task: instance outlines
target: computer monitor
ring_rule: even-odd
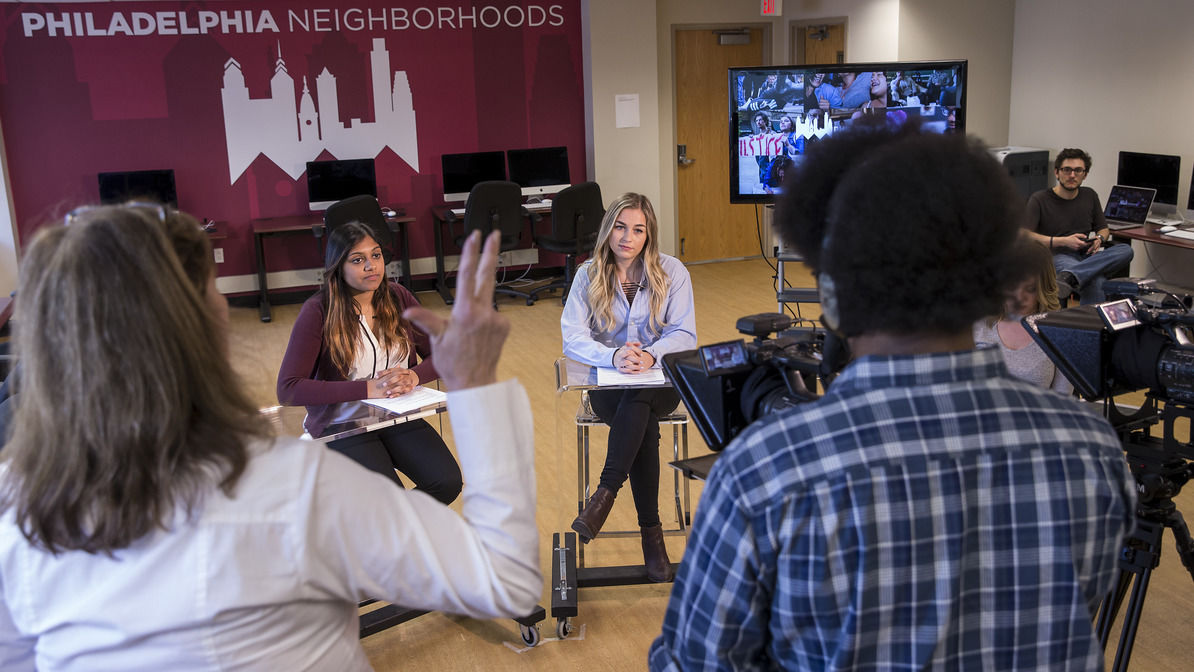
[[[500,150],[490,152],[477,152],[441,155],[441,163],[445,203],[465,201],[474,186],[480,182],[506,179],[505,156]]]
[[[1121,151],[1118,156],[1118,168],[1116,184],[1152,188],[1157,190],[1152,209],[1154,213],[1175,213],[1178,200],[1178,191],[1180,164],[1180,156]]]
[[[361,159],[318,161],[307,162],[306,167],[309,206],[311,211],[324,211],[335,202],[358,195],[371,195],[377,198],[377,191],[374,158]]]
[[[509,166],[509,179],[519,184],[524,196],[555,194],[571,185],[570,179],[567,147],[555,147],[507,150],[506,154]]]
[[[178,208],[174,171],[170,169],[157,170],[124,171],[98,173],[98,180],[100,200],[104,204],[116,204],[140,200],[166,204]]]

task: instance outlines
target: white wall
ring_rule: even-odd
[[[1118,0],[1088,0],[1078,3],[1055,0],[1016,0],[1009,144],[1048,148],[1054,153],[1064,147],[1082,147],[1093,156],[1092,172],[1085,182],[1105,198],[1115,180],[1117,153],[1122,150],[1182,155],[1182,170],[1179,185],[1179,207],[1186,205],[1194,156],[1194,71],[1190,60],[1191,28],[1194,24],[1194,3],[1159,0],[1136,0],[1128,5]],[[1189,251],[1137,243],[1133,275],[1152,272],[1159,280],[1194,288],[1194,269]]]
[[[1008,145],[1009,113],[1009,100],[1011,88],[1015,0],[901,0],[899,8],[899,60],[923,60],[964,59],[968,60],[967,103],[967,132],[979,137],[992,146]]]
[[[588,0],[583,13],[587,15],[586,94],[591,100],[591,129],[593,145],[590,149],[593,172],[590,178],[599,183],[606,204],[619,194],[629,191],[642,192],[657,205],[657,214],[662,222],[671,220],[659,209],[661,190],[659,155],[655,150],[660,136],[659,90],[655,49],[656,19],[655,2],[640,0]],[[614,102],[617,94],[638,94],[640,126],[636,128],[616,128]]]

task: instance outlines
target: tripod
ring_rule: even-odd
[[[1161,440],[1148,436],[1146,431],[1131,431],[1124,440],[1127,457],[1137,481],[1138,500],[1136,530],[1127,538],[1119,561],[1120,569],[1116,586],[1102,601],[1096,626],[1100,641],[1105,651],[1113,624],[1130,586],[1131,594],[1121,631],[1112,670],[1119,672],[1127,670],[1152,571],[1159,565],[1163,533],[1166,528],[1172,530],[1181,561],[1194,579],[1194,544],[1185,520],[1173,501],[1183,485],[1194,476],[1194,465],[1187,461],[1188,445],[1180,444],[1173,435],[1174,420],[1179,417],[1191,417],[1191,405],[1169,402],[1162,413],[1165,435]]]

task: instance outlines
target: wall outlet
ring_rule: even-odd
[[[222,248],[214,248],[214,260],[216,264],[224,263],[224,252]]]

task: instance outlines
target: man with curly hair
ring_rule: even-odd
[[[1091,617],[1114,580],[1118,551],[1133,522],[1134,491],[1119,441],[1107,422],[1082,404],[1010,377],[998,349],[974,350],[971,326],[977,318],[998,313],[1022,211],[1008,177],[980,143],[959,135],[931,135],[910,127],[892,129],[878,120],[826,138],[793,170],[776,221],[777,233],[800,251],[819,279],[824,323],[847,339],[854,358],[820,399],[781,411],[750,426],[726,448],[709,476],[660,635],[650,649],[652,670],[757,669],[1102,669],[1102,652]]]

